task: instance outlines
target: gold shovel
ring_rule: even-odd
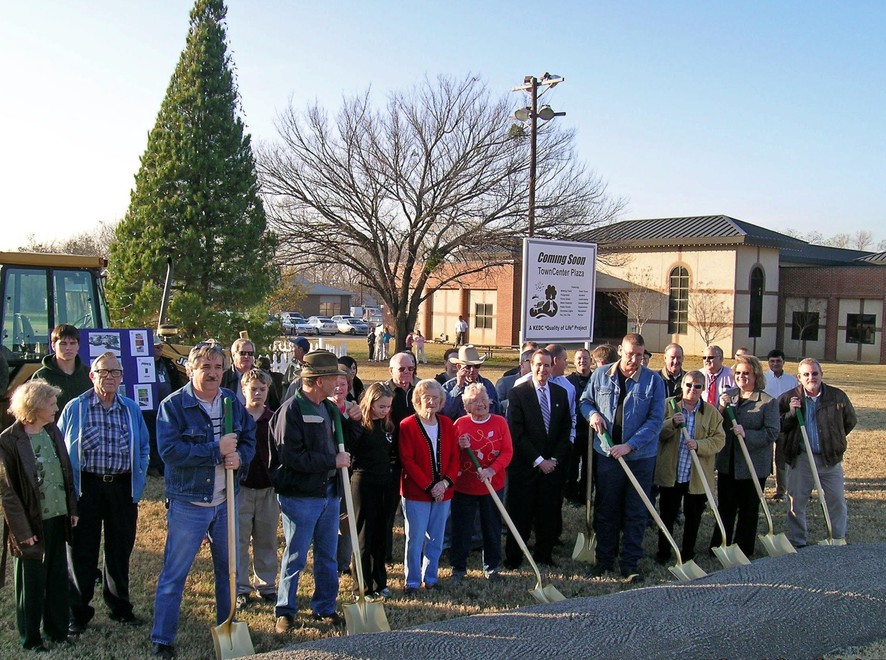
[[[532,567],[537,579],[536,586],[529,591],[535,599],[542,603],[551,603],[566,600],[565,596],[552,585],[543,586],[540,572],[526,545],[489,480],[482,480],[512,534]],[[478,471],[482,469],[473,451],[467,447],[468,454]]]
[[[804,442],[805,448],[814,482],[818,494],[828,533],[828,538],[818,542],[822,545],[842,546],[847,544],[845,538],[834,538],[832,524],[827,506],[825,494],[823,490],[806,429],[803,414],[800,408],[796,408],[796,414]]]
[[[586,526],[585,531],[578,533],[572,556],[574,560],[587,562],[592,565],[596,565],[596,556],[595,551],[597,542],[594,530],[592,524],[592,506],[593,472],[592,468],[593,452],[593,444],[589,438],[587,459],[585,465],[586,475]]]
[[[774,534],[774,528],[771,514],[758,479],[752,478],[759,499],[768,525],[768,533],[757,535],[769,556],[774,557],[789,554],[796,554],[796,550],[787,538],[784,533]],[[736,434],[745,461],[751,474],[756,475],[755,470],[744,439],[741,435]],[[727,406],[727,413],[733,425],[737,424],[732,406]]]
[[[386,632],[391,630],[382,603],[368,602],[365,597],[365,590],[357,528],[349,476],[348,467],[341,467],[343,487],[352,545],[353,554],[359,591],[359,595],[355,603],[343,605],[343,611],[346,624],[346,631],[348,635],[373,632]],[[345,448],[343,442],[338,443],[338,452],[344,452]]]
[[[658,527],[666,538],[674,551],[677,559],[676,565],[669,567],[669,571],[680,581],[690,581],[708,576],[706,572],[692,560],[683,563],[679,549],[670,533],[641,486],[625,461],[622,457],[617,457],[618,461]],[[604,429],[600,436],[601,447],[608,457],[612,446],[612,441],[608,432]]]
[[[750,561],[738,545],[734,544],[727,546],[725,528],[718,510],[718,506],[704,472],[696,451],[689,449],[694,468],[700,476],[707,500],[721,535],[721,545],[710,548],[725,569],[743,565],[750,565]],[[680,425],[682,437],[684,443],[691,439],[685,424]],[[675,413],[677,409],[676,402],[672,399],[670,403]]]
[[[211,629],[217,660],[226,660],[254,655],[254,649],[246,622],[233,622],[236,608],[238,543],[235,535],[236,519],[234,485],[234,469],[226,468],[226,501],[227,523],[228,565],[230,608],[227,619],[221,624]],[[232,432],[232,400],[225,397],[223,401],[225,434]]]

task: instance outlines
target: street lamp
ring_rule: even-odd
[[[513,88],[512,91],[520,91],[527,92],[530,96],[530,105],[515,110],[512,118],[521,122],[529,122],[530,130],[529,196],[528,201],[528,236],[532,237],[534,232],[535,218],[535,201],[536,167],[537,159],[536,154],[537,142],[538,120],[549,121],[556,117],[565,116],[566,112],[556,112],[548,105],[538,106],[538,99],[547,91],[566,79],[561,76],[553,75],[546,72],[539,79],[534,76],[525,76],[523,85]],[[546,88],[539,93],[539,87]]]

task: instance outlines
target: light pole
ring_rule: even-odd
[[[535,194],[536,180],[538,119],[549,121],[556,117],[565,116],[566,112],[556,112],[548,105],[538,106],[538,99],[547,91],[566,79],[561,76],[552,75],[546,72],[542,75],[540,79],[534,76],[525,76],[523,85],[513,88],[512,91],[520,91],[527,92],[530,97],[530,105],[515,110],[512,119],[523,122],[529,122],[530,132],[528,211],[528,237],[533,237],[535,222]],[[539,87],[547,88],[539,94]]]

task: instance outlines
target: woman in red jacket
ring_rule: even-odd
[[[501,580],[498,568],[501,562],[501,516],[483,481],[488,480],[501,499],[505,483],[506,469],[514,454],[508,423],[503,416],[490,414],[490,400],[483,383],[474,383],[467,386],[462,395],[463,404],[468,414],[454,422],[461,453],[460,464],[452,506],[452,545],[451,552],[452,580],[457,583],[465,576],[474,528],[474,521],[479,508],[483,545],[483,568],[485,576],[492,582]],[[479,473],[467,452],[468,448],[473,451],[481,467]]]
[[[458,468],[459,453],[453,421],[441,414],[446,395],[441,385],[434,380],[421,380],[414,388],[412,400],[416,414],[401,421],[399,435],[399,453],[403,468],[401,476],[401,491],[405,521],[406,542],[405,549],[405,594],[414,593],[422,583],[427,591],[436,588],[439,558],[442,552],[444,533]]]

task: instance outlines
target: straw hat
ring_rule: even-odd
[[[465,345],[459,348],[458,357],[452,356],[448,359],[450,363],[471,366],[480,366],[486,360],[486,356],[480,356],[476,348],[472,345]]]

